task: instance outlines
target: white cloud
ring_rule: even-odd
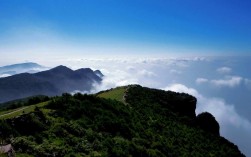
[[[104,75],[103,80],[101,84],[95,84],[93,89],[92,92],[93,93],[112,88],[120,86],[123,86],[131,84],[139,84],[138,78],[131,74],[126,72],[127,71],[120,70],[108,71],[110,70],[103,69],[102,72],[105,76]]]
[[[147,77],[152,77],[156,76],[156,74],[150,71],[148,71],[144,69],[138,72],[139,74],[139,75]]]
[[[205,78],[197,78],[196,81],[197,84],[207,83],[209,80]]]
[[[209,58],[203,57],[195,57],[194,56],[193,61],[209,61]]]
[[[162,89],[168,91],[170,91],[168,90],[177,92],[182,93],[186,93],[190,94],[194,96],[198,96],[199,94],[195,89],[186,87],[185,85],[181,84],[172,84],[168,86]]]
[[[244,83],[247,88],[251,90],[251,80],[246,78],[245,80],[244,78]]]
[[[9,74],[0,74],[0,78],[2,78],[7,77],[12,75]]]
[[[182,74],[182,72],[178,70],[172,69],[170,71],[171,74]]]
[[[231,68],[227,67],[222,67],[220,68],[219,68],[216,70],[218,73],[225,74],[229,73],[233,70]]]
[[[132,72],[136,71],[136,68],[132,66],[128,66],[127,68],[126,66],[126,70]]]
[[[241,81],[242,83],[243,78],[239,76],[230,76],[226,77],[226,79],[213,80],[209,81],[214,85],[218,87],[235,87],[239,85],[240,85]]]
[[[228,87],[233,88],[240,85],[244,80],[245,85],[248,86],[250,85],[251,88],[251,80],[249,83],[248,79],[245,79],[239,76],[226,76],[225,79],[216,79],[210,80],[206,78],[197,78],[195,81],[197,84],[210,83],[214,86],[219,87]]]

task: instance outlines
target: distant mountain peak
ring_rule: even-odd
[[[63,65],[60,65],[54,68],[50,69],[50,71],[55,71],[53,72],[57,71],[59,72],[68,71],[73,71],[73,70]]]
[[[89,72],[93,72],[94,71],[90,68],[81,68],[76,70],[77,71]]]
[[[47,68],[43,66],[33,62],[27,62],[25,63],[20,63],[9,65],[4,66],[0,67],[0,77],[10,76],[13,75],[17,74],[29,72],[27,73],[33,73],[41,71],[48,69]]]
[[[32,74],[28,73],[22,73],[18,75],[15,75],[3,78],[0,79],[0,102],[3,102],[21,98],[29,96],[38,95],[45,95],[50,96],[59,95],[66,92],[72,92],[77,90],[80,91],[89,91],[93,88],[93,83],[100,83],[102,80],[102,78],[98,76],[89,68],[83,68],[75,71],[65,66],[61,65],[51,69]]]
[[[57,66],[51,69],[57,69],[61,68],[62,70],[62,68],[69,69],[71,68],[67,68],[69,67],[62,65],[58,65],[60,66]]]
[[[16,68],[27,67],[25,68],[30,67],[44,67],[36,63],[32,62],[26,62],[24,63],[20,63],[8,65],[0,67],[0,69],[9,68]]]

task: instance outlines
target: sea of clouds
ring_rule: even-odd
[[[91,68],[96,69],[100,69],[105,76],[102,84],[96,84],[94,87],[92,92],[96,92],[107,89],[130,84],[139,84],[143,86],[165,90],[169,90],[188,93],[196,97],[198,101],[196,110],[196,114],[207,111],[213,114],[220,124],[220,132],[222,136],[237,144],[241,151],[248,156],[251,156],[251,150],[248,148],[251,143],[251,122],[250,124],[251,117],[248,116],[251,111],[245,112],[249,107],[250,81],[250,76],[247,76],[244,70],[238,74],[234,72],[239,70],[237,64],[241,63],[241,61],[234,64],[230,62],[231,58],[216,58],[195,57],[191,58],[158,58],[114,59],[89,59],[77,60],[78,64],[71,64],[73,68],[77,68],[83,61],[86,66],[91,65]],[[245,75],[240,76],[241,73],[245,74]],[[246,92],[246,95],[241,93]],[[235,97],[232,96],[234,93]]]
[[[132,84],[140,84],[140,85],[158,89],[189,93],[197,98],[197,103],[196,114],[207,111],[213,114],[219,123],[221,135],[237,145],[242,152],[247,156],[251,156],[251,151],[249,147],[251,144],[251,106],[249,102],[251,102],[250,91],[251,93],[251,74],[246,67],[251,67],[251,57],[207,57],[163,58],[144,58],[140,57],[136,58],[98,58],[67,58],[53,59],[53,61],[39,62],[43,65],[53,67],[59,65],[65,65],[73,69],[88,67],[92,68],[94,70],[98,69],[105,75],[101,84],[94,84],[91,93],[95,93],[99,91],[121,86]]]

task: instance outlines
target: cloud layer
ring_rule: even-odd
[[[204,111],[212,113],[220,124],[221,135],[238,145],[239,147],[246,155],[251,156],[251,151],[246,147],[251,145],[251,134],[250,136],[251,128],[250,121],[245,117],[238,113],[237,104],[229,103],[228,101],[229,97],[221,97],[216,94],[219,90],[224,90],[224,92],[233,92],[227,89],[234,89],[245,83],[250,86],[251,79],[239,75],[235,75],[233,71],[226,68],[220,68],[221,70],[215,70],[220,62],[215,62],[212,58],[192,57],[190,58],[125,58],[95,58],[61,59],[57,60],[57,64],[61,64],[66,65],[74,69],[77,69],[83,67],[89,67],[94,70],[99,69],[105,76],[101,85],[96,84],[92,91],[93,93],[115,87],[131,84],[138,84],[149,87],[188,93],[195,96],[198,100],[196,112],[197,114]],[[208,86],[215,87],[222,87],[220,88],[208,88]],[[203,91],[200,89],[204,86],[206,86]],[[238,99],[238,93],[236,93],[236,99]],[[229,75],[230,71],[233,75]],[[222,67],[229,67],[227,66],[219,66]]]

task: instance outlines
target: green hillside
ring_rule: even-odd
[[[25,114],[29,113],[34,111],[36,107],[42,107],[47,105],[48,103],[48,101],[44,102],[28,106],[25,106],[14,109],[4,111],[0,112],[0,119],[7,119],[12,118]]]
[[[112,156],[159,157],[163,156],[178,157],[240,157],[244,156],[236,146],[219,135],[219,126],[217,122],[210,113],[203,113],[197,117],[195,116],[196,98],[187,94],[183,94],[147,88],[135,85],[125,87],[117,88],[93,95],[89,95],[75,94],[76,95],[64,94],[59,97],[52,98],[49,102],[35,108],[32,112],[0,121],[0,134],[1,140],[12,144],[16,152],[17,156],[87,156]],[[120,100],[124,100],[127,105],[123,104]]]
[[[97,95],[97,96],[102,98],[111,99],[119,101],[123,103],[125,103],[124,97],[127,87],[128,86],[124,86],[122,87],[118,87],[114,89],[106,90],[108,91],[99,92]]]

